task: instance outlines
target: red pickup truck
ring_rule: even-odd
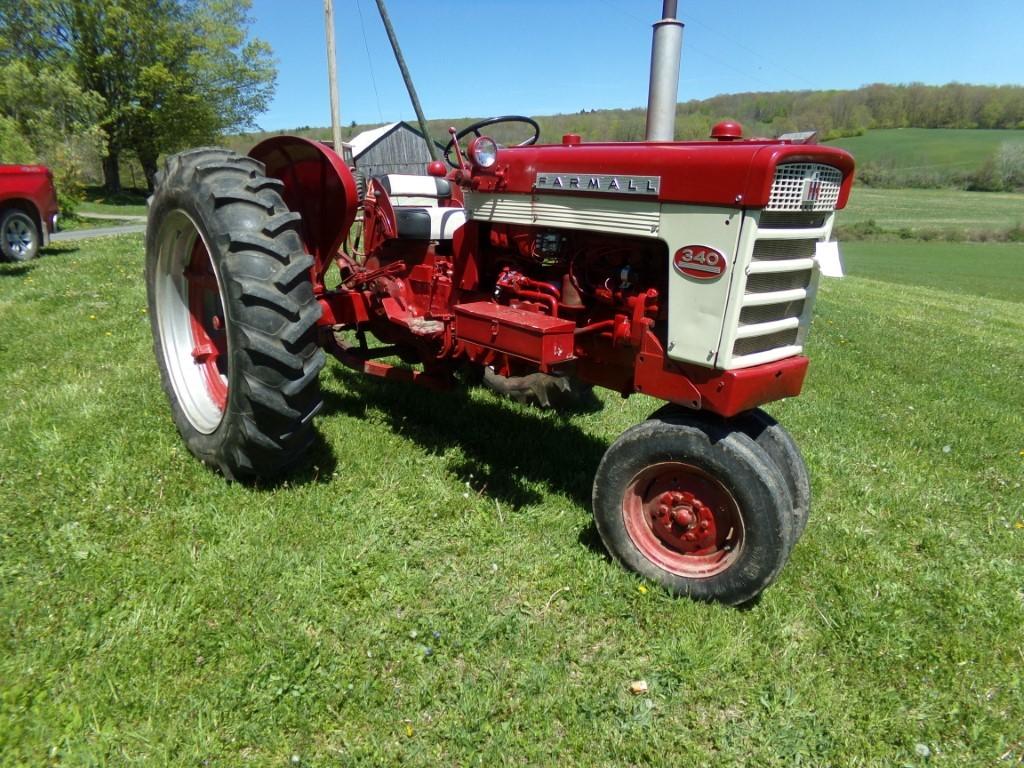
[[[50,235],[55,231],[58,214],[57,198],[52,174],[46,166],[32,165],[12,165],[0,164],[0,255],[5,260],[22,261],[34,258],[40,249],[48,244]]]

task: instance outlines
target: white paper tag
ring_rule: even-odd
[[[818,263],[821,275],[825,277],[831,277],[840,278],[844,277],[844,269],[837,241],[829,241],[816,243],[816,251],[815,258]]]

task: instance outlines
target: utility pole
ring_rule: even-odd
[[[434,143],[429,134],[426,122],[417,94],[400,48],[399,43],[391,22],[383,0],[375,0],[387,33],[416,114],[420,128],[427,145],[430,156],[435,161],[440,159],[437,147]]]
[[[333,144],[335,152],[342,155],[341,123],[337,77],[337,70],[333,0],[324,0],[325,24],[326,29],[328,66]]]

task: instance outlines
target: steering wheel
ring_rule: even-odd
[[[444,148],[444,158],[452,168],[458,167],[458,163],[452,160],[451,152],[456,142],[472,132],[477,137],[481,136],[480,129],[487,126],[504,122],[523,123],[531,127],[534,135],[514,146],[529,146],[534,144],[539,140],[540,130],[538,123],[529,117],[514,115],[505,115],[486,119],[475,122],[457,132]]]

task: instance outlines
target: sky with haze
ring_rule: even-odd
[[[679,101],[747,91],[855,88],[872,82],[941,84],[953,81],[976,84],[1024,84],[1024,0],[978,0],[972,3],[917,0],[855,0],[844,2],[679,0],[679,17],[686,23],[679,91]],[[541,115],[595,109],[640,107],[646,103],[652,23],[661,16],[662,0],[387,0],[387,6],[428,119],[507,114]],[[256,120],[266,130],[330,125],[323,0],[254,0],[252,33],[272,44],[279,66],[278,92],[268,111]],[[380,123],[415,117],[373,0],[335,0],[342,123]]]

